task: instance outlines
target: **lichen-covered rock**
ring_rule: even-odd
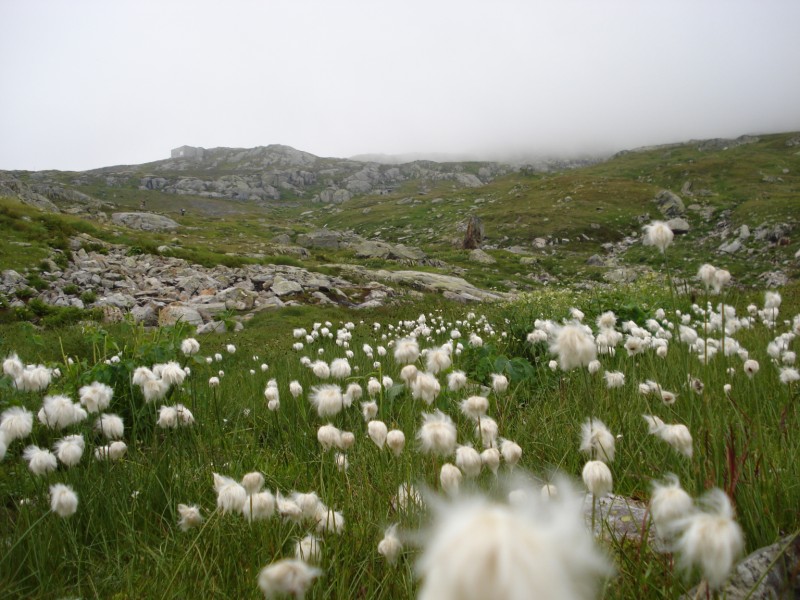
[[[147,231],[165,231],[177,229],[180,225],[173,220],[164,216],[151,213],[133,212],[112,213],[112,221],[116,224],[125,226],[132,229],[137,229]]]

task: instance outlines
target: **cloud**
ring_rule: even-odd
[[[586,2],[460,1],[385,3],[296,1],[292,2],[120,1],[112,3],[80,0],[69,4],[53,0],[34,3],[3,3],[0,14],[9,31],[0,40],[0,76],[7,84],[0,96],[0,169],[80,169],[157,160],[181,144],[247,147],[282,142],[320,155],[345,156],[368,152],[536,153],[541,154],[610,151],[635,146],[697,138],[800,129],[800,79],[798,73],[800,4],[793,2]]]

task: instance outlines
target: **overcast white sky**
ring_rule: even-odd
[[[282,143],[323,156],[348,156],[361,153],[446,152],[488,156],[498,152],[543,154],[606,151],[681,140],[800,129],[800,2],[793,0],[629,0],[480,0],[363,0],[226,0],[0,0],[0,169],[85,169],[168,158],[170,149],[181,145],[246,147]]]

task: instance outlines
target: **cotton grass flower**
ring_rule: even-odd
[[[459,405],[462,413],[467,416],[477,421],[479,419],[485,416],[489,407],[489,402],[487,398],[483,396],[471,396],[461,401]]]
[[[406,386],[410,387],[413,382],[415,381],[419,371],[415,365],[411,364],[403,366],[400,372],[400,379],[404,382]]]
[[[330,365],[330,376],[336,379],[344,379],[350,376],[352,370],[347,358],[337,358],[332,361]]]
[[[691,434],[688,428],[682,424],[666,424],[661,427],[657,433],[659,437],[670,445],[674,449],[688,458],[691,458],[693,454],[693,442]]]
[[[311,368],[314,375],[320,379],[328,379],[330,376],[330,369],[329,365],[325,362],[321,360],[318,360],[311,364]]]
[[[321,506],[318,509],[316,517],[316,530],[320,533],[327,533],[340,534],[344,531],[345,521],[341,512]]]
[[[456,450],[455,461],[456,466],[462,471],[467,478],[474,478],[479,476],[482,466],[481,455],[470,445],[459,446]]]
[[[377,549],[378,553],[383,556],[390,565],[396,564],[398,558],[403,549],[403,546],[397,534],[397,524],[393,524],[385,530],[383,539],[379,543]]]
[[[320,564],[322,557],[321,544],[321,540],[312,534],[308,534],[296,542],[295,547],[295,557],[296,559],[305,561],[310,564]]]
[[[95,459],[100,460],[119,460],[124,457],[127,451],[127,445],[122,441],[114,441],[108,445],[96,447],[94,451]]]
[[[78,497],[73,488],[67,485],[58,483],[50,486],[50,502],[51,510],[64,519],[76,513],[78,505]]]
[[[69,397],[62,395],[54,395],[52,396],[45,396],[42,407],[37,415],[40,422],[50,428],[59,430],[67,427],[84,420],[87,416],[86,410],[77,403],[73,403]]]
[[[428,372],[435,375],[442,371],[449,369],[452,364],[451,355],[451,349],[449,345],[445,345],[435,349],[429,349],[426,354],[426,368]]]
[[[457,392],[461,390],[466,386],[467,380],[466,374],[463,371],[457,370],[453,371],[447,375],[447,379],[448,389],[453,392]]]
[[[787,385],[800,380],[800,374],[796,368],[785,367],[780,370],[779,378],[780,382]]]
[[[194,338],[185,338],[181,343],[180,349],[182,353],[186,356],[190,356],[194,355],[198,353],[200,349],[200,345],[198,341]]]
[[[394,355],[395,359],[398,364],[410,364],[416,362],[420,355],[419,346],[417,340],[413,338],[404,338],[396,342],[394,349]]]
[[[242,479],[241,484],[245,489],[248,495],[252,495],[259,492],[264,485],[265,481],[263,474],[257,471],[253,471],[244,475]]]
[[[178,504],[177,508],[179,515],[178,525],[181,531],[185,532],[193,528],[200,526],[204,520],[199,507],[195,505]]]
[[[405,434],[401,431],[396,429],[388,432],[386,438],[386,445],[388,446],[395,456],[400,456],[405,446]]]
[[[373,397],[380,394],[382,387],[381,382],[372,376],[368,381],[367,386],[367,392],[370,397]]]
[[[317,412],[320,417],[327,417],[337,415],[344,407],[344,402],[341,389],[338,385],[332,384],[323,384],[325,385],[314,386],[310,395],[309,400]]]
[[[274,495],[268,490],[264,490],[249,494],[242,505],[241,511],[247,522],[251,522],[259,520],[266,520],[273,516],[276,504]]]
[[[496,475],[499,468],[501,457],[500,451],[496,448],[488,448],[481,452],[480,455],[482,465],[488,468],[492,473]]]
[[[4,374],[15,380],[21,377],[25,367],[24,365],[16,353],[11,353],[3,362],[3,370]]]
[[[231,512],[240,513],[247,498],[247,493],[244,487],[229,477],[213,473],[214,487],[217,494],[217,506],[221,509],[223,514]]]
[[[674,238],[674,234],[668,224],[662,221],[655,221],[643,228],[645,232],[643,241],[645,246],[655,246],[663,255],[666,249],[672,242]]]
[[[581,325],[572,324],[559,328],[554,339],[550,346],[550,352],[558,355],[558,363],[561,369],[565,371],[578,367],[585,367],[596,358],[596,348],[593,338]]]
[[[426,505],[421,495],[414,485],[409,483],[402,483],[398,488],[398,492],[392,500],[392,505],[395,510],[400,511],[408,511],[414,508],[419,509],[424,509]]]
[[[311,566],[305,560],[289,559],[282,559],[263,568],[260,572],[258,578],[258,584],[266,599],[287,595],[292,596],[297,599],[302,599],[313,582],[322,572],[319,568]]]
[[[505,375],[496,373],[491,373],[492,384],[492,388],[493,392],[497,395],[504,393],[508,389],[509,383],[508,379]]]
[[[597,582],[611,571],[608,562],[595,546],[579,515],[578,500],[566,494],[546,504],[530,493],[531,501],[519,506],[496,504],[482,498],[463,498],[452,503],[436,502],[433,524],[425,537],[424,551],[417,564],[417,571],[423,580],[418,595],[419,600],[474,600],[490,598],[522,599],[529,598],[567,598],[581,600],[595,597]]]
[[[153,373],[169,386],[181,386],[186,376],[186,374],[182,367],[175,361],[171,361],[164,364],[158,364],[154,366]]]
[[[42,365],[26,365],[18,377],[14,379],[14,385],[19,391],[26,392],[37,392],[45,390],[50,384],[55,371]]]
[[[161,400],[164,398],[169,390],[169,385],[165,380],[153,378],[144,381],[141,385],[141,390],[146,403],[149,403]]]
[[[420,444],[420,450],[424,453],[428,453],[440,456],[449,456],[454,452],[456,443],[456,430],[455,425],[450,417],[438,409],[432,413],[426,413],[422,415],[423,423],[417,434],[417,438]]]
[[[665,477],[666,483],[654,482],[650,505],[650,511],[658,534],[664,539],[670,539],[674,532],[674,523],[690,515],[694,509],[693,499],[681,487],[677,476],[670,474]]]
[[[479,421],[475,429],[475,435],[480,437],[483,448],[486,448],[494,447],[499,433],[498,426],[495,420],[488,416],[484,416]]]
[[[342,432],[332,424],[329,423],[320,427],[317,432],[317,439],[322,447],[323,451],[327,451],[333,447],[339,447],[341,444],[341,440]]]
[[[18,439],[22,439],[31,434],[33,423],[33,414],[25,408],[13,406],[5,410],[0,417],[0,431],[5,437],[7,443],[10,443]]]
[[[514,467],[519,461],[522,455],[522,448],[515,442],[506,439],[502,439],[500,445],[499,451],[505,461],[510,467]]]
[[[55,453],[59,461],[68,467],[73,467],[79,463],[83,454],[85,446],[85,442],[83,436],[79,434],[69,435],[55,442],[54,447]]]
[[[35,475],[44,475],[57,469],[57,458],[50,451],[31,444],[23,452],[23,457],[28,463],[29,470]]]
[[[385,423],[381,421],[373,420],[368,422],[367,429],[368,435],[378,448],[383,448],[388,434],[388,429]]]
[[[615,388],[619,388],[623,386],[625,382],[625,373],[618,371],[607,371],[603,374],[606,381],[607,388],[611,389]]]
[[[597,419],[590,418],[582,424],[581,431],[581,438],[580,451],[588,454],[590,459],[605,462],[613,462],[615,453],[615,438],[603,422]]]
[[[711,489],[701,501],[702,510],[675,522],[674,527],[682,532],[673,546],[673,551],[677,554],[679,567],[687,570],[694,566],[699,566],[705,579],[712,589],[718,589],[724,584],[744,547],[744,541],[741,529],[734,519],[733,508],[729,499],[720,489]]]
[[[607,465],[601,461],[593,460],[586,463],[582,471],[582,478],[585,485],[591,494],[596,497],[601,497],[606,495],[611,492],[613,485],[613,480],[611,472]]]
[[[412,398],[417,399],[421,399],[428,405],[432,404],[442,389],[437,377],[431,373],[418,373],[416,378],[411,385]]]
[[[81,387],[79,391],[80,402],[86,409],[90,413],[94,413],[102,411],[109,407],[113,394],[113,389],[109,386],[100,382],[95,381],[89,385]]]
[[[303,388],[301,384],[296,380],[292,380],[289,385],[289,390],[292,397],[296,399],[303,394]]]
[[[450,463],[445,463],[440,470],[440,482],[442,490],[449,495],[452,496],[458,495],[463,477],[462,471],[456,466]]]

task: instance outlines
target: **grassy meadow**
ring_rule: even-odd
[[[319,537],[321,575],[311,586],[307,598],[413,598],[421,586],[414,567],[422,551],[409,534],[428,528],[432,515],[426,507],[441,492],[440,468],[455,458],[424,453],[416,439],[424,415],[438,409],[453,418],[459,443],[485,449],[472,419],[461,412],[459,402],[472,395],[485,396],[501,437],[518,443],[523,453],[516,467],[501,461],[496,475],[485,465],[477,477],[461,481],[461,495],[477,491],[506,503],[509,473],[523,474],[535,489],[561,472],[575,479],[577,488],[587,456],[579,452],[581,426],[589,416],[602,420],[617,438],[615,459],[609,462],[615,493],[647,502],[653,481],[673,472],[693,498],[716,486],[730,495],[749,551],[798,531],[798,439],[797,382],[781,383],[781,369],[791,368],[791,331],[798,332],[798,287],[788,288],[774,324],[763,310],[763,296],[726,290],[693,308],[689,298],[670,294],[660,278],[630,288],[604,292],[547,291],[506,304],[467,309],[425,300],[364,313],[301,306],[256,316],[240,334],[201,337],[199,353],[185,356],[180,343],[193,333],[184,327],[147,332],[129,323],[105,326],[91,323],[41,331],[28,323],[7,324],[0,332],[0,354],[60,370],[44,391],[20,391],[7,374],[0,382],[0,409],[23,406],[35,415],[31,434],[10,442],[0,469],[0,488],[4,499],[0,515],[0,588],[6,598],[258,598],[258,571],[278,559],[294,556],[296,543],[309,533]],[[608,531],[598,543],[614,565],[614,575],[598,582],[597,595],[604,598],[677,597],[701,579],[698,571],[678,572],[671,557],[649,543],[616,538]],[[600,372],[552,369],[548,342],[529,342],[528,333],[575,317],[570,308],[579,308],[596,335],[595,319],[604,311],[616,311],[615,329],[628,329],[614,353],[599,354]],[[213,473],[239,479],[258,470],[272,494],[313,493],[344,522],[340,533],[311,518],[293,519],[290,508],[278,506],[271,517],[248,522],[240,513],[218,509]],[[95,453],[109,442],[93,428],[97,413],[59,432],[35,418],[45,395],[64,394],[77,403],[81,388],[96,381],[109,385],[114,393],[106,412],[122,416],[127,453],[117,460],[97,460]],[[393,352],[398,341],[410,335],[431,352],[452,343],[451,364],[435,375],[442,387],[429,405],[404,384]],[[27,445],[49,448],[66,434],[82,434],[86,447],[77,465],[34,476],[22,456]],[[132,379],[137,368],[176,361],[190,372],[160,398],[148,403]],[[310,401],[315,385],[360,386],[364,395],[336,415],[320,417]],[[687,426],[693,439],[691,459],[648,432],[643,413]],[[373,419],[404,433],[406,444],[398,455],[372,441],[359,403],[372,399],[378,406]],[[68,483],[78,495],[77,512],[65,519],[50,511],[49,485]],[[355,442],[347,451],[321,449],[316,431],[328,423],[354,434]],[[406,537],[402,554],[393,566],[377,550],[386,528],[396,522]],[[192,412],[194,424],[175,428],[159,428],[160,407],[179,404]],[[350,374],[339,379],[318,377],[312,366],[349,356]],[[197,505],[204,521],[184,532],[179,526],[178,504]],[[651,379],[678,396],[673,404],[665,404],[656,393],[642,394],[638,385]],[[728,355],[724,351],[716,304],[722,300],[737,311],[726,315]],[[680,324],[701,333],[711,351],[680,341]],[[446,376],[458,369],[467,375],[467,387],[450,391]],[[421,504],[400,496],[397,488],[410,485],[421,492]],[[609,389],[603,372],[624,372],[624,385]],[[644,350],[630,357],[623,344],[631,337],[641,338]],[[751,379],[743,370],[744,351],[761,366]],[[492,373],[506,375],[508,390],[493,391]],[[294,380],[303,388],[296,399],[289,390]],[[278,396],[279,408],[270,411],[268,400]],[[369,394],[371,377],[383,383]],[[425,355],[413,364],[426,371]],[[279,392],[265,394],[271,379]],[[776,337],[786,344],[775,350]]]

